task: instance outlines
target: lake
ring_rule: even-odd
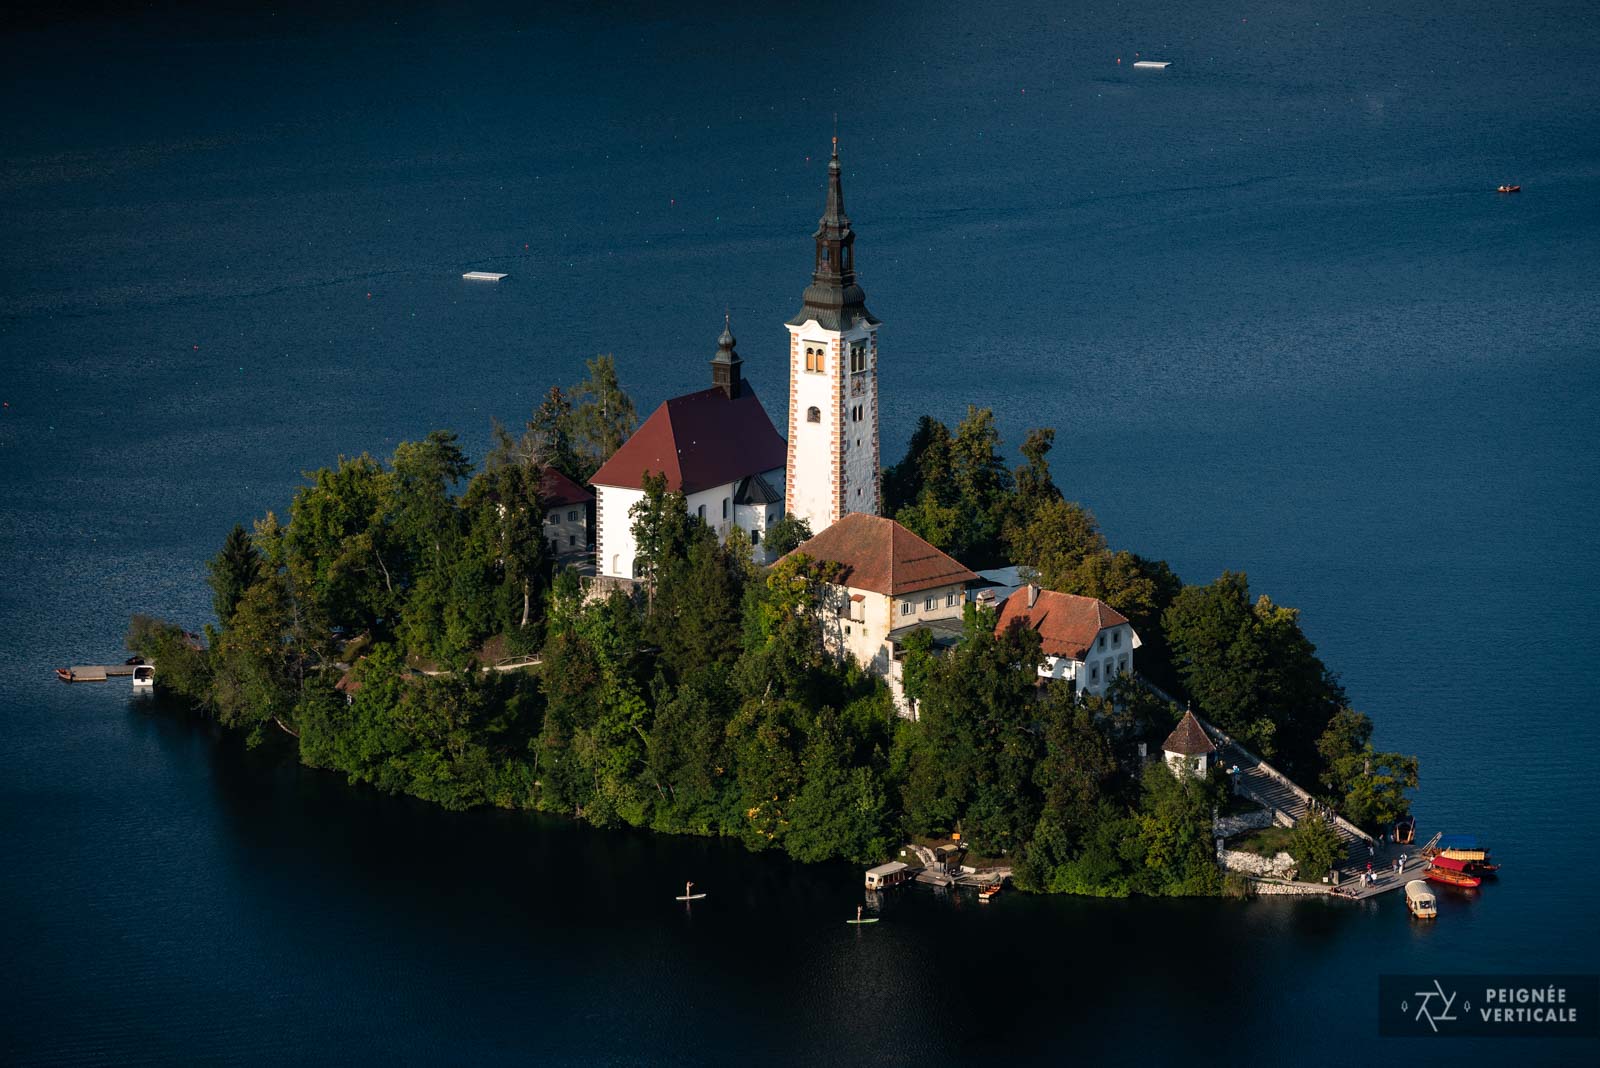
[[[984,1056],[1032,1061],[1308,1060],[1429,1051],[1376,1037],[1381,973],[1592,972],[1599,950],[1593,665],[1600,659],[1600,371],[1600,33],[1582,3],[1291,4],[878,4],[606,6],[381,5],[257,12],[177,6],[139,18],[45,12],[0,33],[0,470],[0,719],[10,756],[0,783],[0,884],[6,988],[0,1056],[18,1063],[215,1061],[886,1062]],[[450,427],[481,457],[492,417],[517,426],[550,384],[577,381],[584,357],[610,351],[641,410],[704,384],[726,307],[751,380],[781,426],[786,331],[806,283],[835,113],[861,279],[881,328],[883,459],[897,460],[917,416],[991,406],[1011,449],[1030,426],[1056,427],[1055,481],[1097,513],[1113,545],[1168,559],[1188,582],[1245,569],[1255,590],[1302,609],[1305,629],[1388,747],[1421,756],[1420,825],[1491,840],[1506,875],[1472,896],[1444,893],[1436,925],[1413,925],[1400,901],[1102,901],[1005,895],[987,907],[914,888],[891,893],[876,927],[851,929],[860,871],[522,814],[452,813],[350,787],[131,698],[126,683],[61,687],[50,668],[115,658],[131,611],[205,623],[204,563],[233,524],[287,505],[303,470]],[[1558,1063],[1599,1053],[1594,1043],[1449,1040],[1446,1052]],[[689,877],[712,895],[688,911],[669,899]],[[462,283],[469,269],[509,272],[498,286]]]

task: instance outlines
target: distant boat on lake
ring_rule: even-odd
[[[1165,69],[1170,65],[1170,61],[1139,60],[1133,63],[1133,67],[1137,69]]]
[[[464,280],[497,282],[508,276],[504,273],[499,273],[479,271],[469,271],[462,275]]]
[[[1515,185],[1502,184],[1497,188],[1497,192],[1502,194],[1513,193],[1519,193],[1522,187],[1519,184]]]

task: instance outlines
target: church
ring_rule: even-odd
[[[825,208],[814,236],[813,274],[796,315],[788,320],[789,390],[787,437],[780,436],[751,384],[745,381],[731,326],[727,321],[711,361],[711,388],[664,401],[590,480],[596,493],[596,574],[608,579],[633,579],[636,571],[631,508],[643,498],[645,474],[663,474],[669,490],[683,492],[688,508],[725,538],[734,525],[748,532],[762,563],[771,560],[762,543],[766,531],[787,513],[802,518],[818,534],[849,513],[879,513],[878,321],[868,310],[853,267],[855,235],[845,211],[837,137],[829,163]]]

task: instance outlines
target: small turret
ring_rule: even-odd
[[[731,317],[725,313],[725,327],[718,339],[718,351],[710,362],[712,367],[714,387],[719,389],[731,400],[739,397],[742,389],[742,360],[735,350],[736,340],[731,332]]]

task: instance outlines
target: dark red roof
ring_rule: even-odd
[[[668,489],[692,493],[787,466],[787,446],[747,382],[737,398],[729,399],[718,387],[674,398],[662,403],[590,481],[596,485],[642,488],[645,472],[665,474]]]
[[[1198,756],[1214,752],[1216,748],[1192,712],[1187,710],[1180,722],[1163,744],[1163,751],[1186,756]]]
[[[540,493],[541,503],[546,506],[555,505],[567,505],[590,502],[595,498],[592,493],[552,466],[545,466],[541,473],[541,488]]]
[[[858,512],[850,513],[794,550],[817,560],[836,562],[844,567],[839,584],[892,596],[976,580],[978,575],[893,520]]]
[[[1033,607],[1028,606],[1029,587],[1025,586],[1008,597],[1001,607],[996,626],[996,634],[1001,633],[1015,620],[1021,619],[1024,624],[1040,632],[1042,651],[1046,654],[1082,662],[1102,629],[1127,623],[1127,619],[1098,599],[1039,589]]]

